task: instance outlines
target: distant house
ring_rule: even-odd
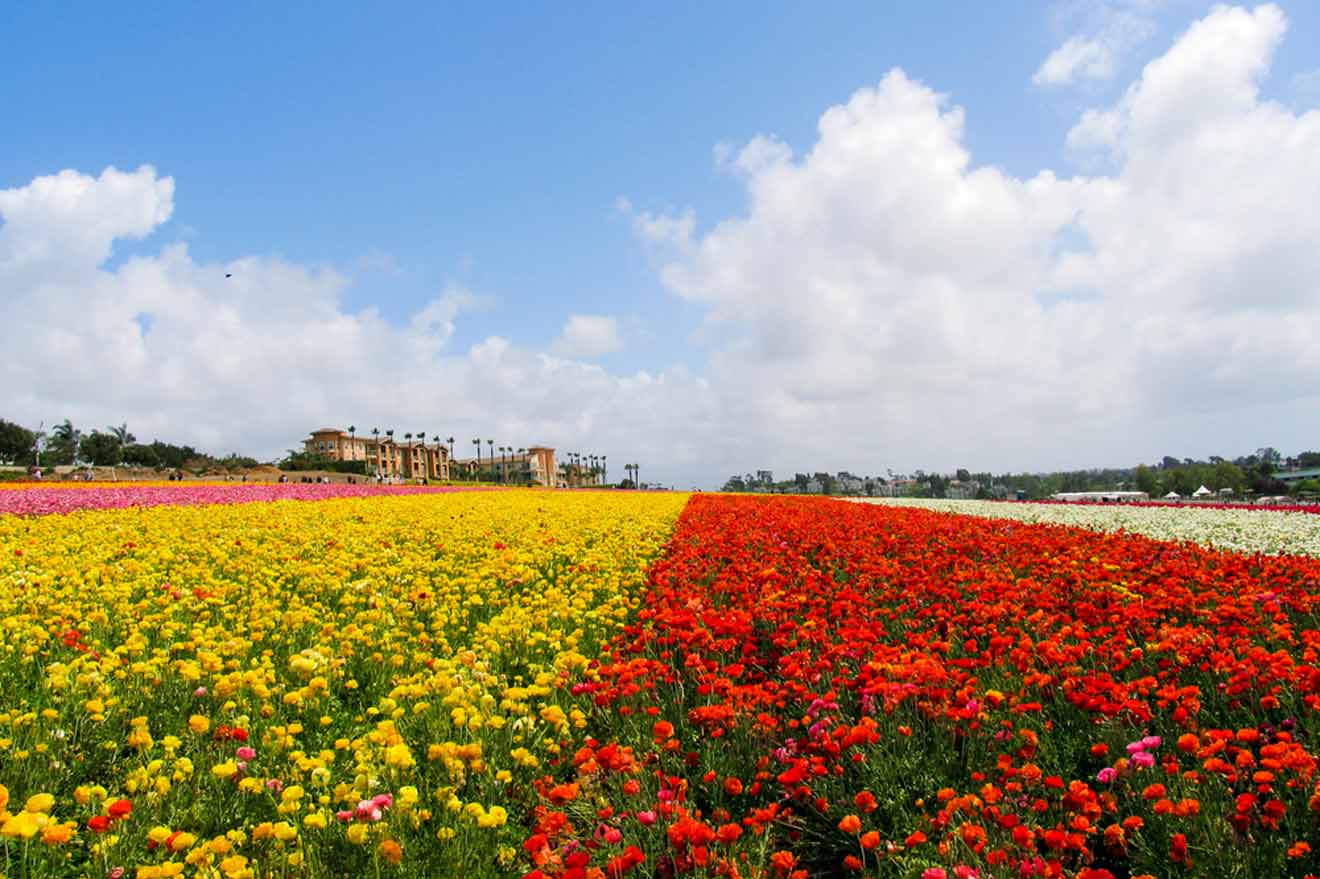
[[[1309,480],[1320,479],[1320,468],[1309,468],[1303,469],[1273,472],[1272,478],[1288,485],[1292,485]]]
[[[859,494],[863,493],[865,486],[865,480],[845,471],[839,473],[836,478],[837,486],[840,494]]]

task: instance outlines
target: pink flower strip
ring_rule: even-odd
[[[478,489],[446,486],[418,486],[276,483],[272,484],[217,484],[141,487],[128,486],[78,489],[33,487],[0,492],[0,515],[38,516],[96,509],[115,509],[172,505],[178,506],[262,502],[282,500],[321,500],[337,498],[425,494]]]

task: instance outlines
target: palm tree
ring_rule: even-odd
[[[381,460],[379,437],[380,432],[379,428],[373,427],[371,432],[373,435],[373,440],[376,453],[376,472],[378,476],[380,475]]]
[[[117,438],[121,445],[128,445],[136,442],[136,437],[129,431],[126,422],[118,426],[109,426],[107,429],[109,433]]]
[[[602,473],[602,482],[608,483],[607,455],[601,455]]]
[[[481,460],[480,456],[481,444],[481,440],[478,438],[474,438],[472,442],[476,448],[477,466],[476,471],[474,471],[474,481],[479,478],[480,474]]]
[[[526,459],[527,451],[525,448],[517,448],[517,454],[522,460],[522,465],[519,471],[520,477],[520,481],[530,482],[530,468],[529,463]]]
[[[493,481],[495,477],[494,452],[494,441],[491,439],[487,439],[486,442],[488,446],[488,458],[490,462],[491,470],[491,480]]]
[[[347,430],[350,436],[350,460],[354,460],[356,455],[355,436],[356,429],[355,425],[350,425]]]
[[[82,435],[81,431],[73,427],[70,420],[66,418],[61,424],[55,426],[51,433],[53,444],[63,452],[67,451],[70,457],[70,463],[76,463]]]

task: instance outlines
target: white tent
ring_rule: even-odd
[[[1204,485],[1202,485],[1193,493],[1193,497],[1200,498],[1212,496],[1213,492]]]
[[[1182,497],[1175,491],[1171,491],[1162,497],[1168,500],[1176,500]]]

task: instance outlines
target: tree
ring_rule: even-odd
[[[83,456],[91,461],[95,466],[116,466],[122,461],[123,445],[117,435],[94,430],[81,441],[81,449]]]
[[[1142,464],[1137,467],[1135,472],[1134,479],[1137,490],[1145,492],[1149,495],[1156,495],[1158,488],[1158,484],[1154,475],[1146,465]]]
[[[49,464],[73,464],[77,457],[82,436],[81,432],[72,425],[67,417],[63,422],[52,429],[46,451]]]
[[[11,464],[26,459],[28,455],[32,454],[37,440],[37,434],[15,423],[0,419],[0,461]]]
[[[956,472],[955,478],[960,482],[970,482],[972,478],[968,470],[960,467]]]
[[[741,477],[735,475],[727,480],[722,489],[725,492],[745,492],[747,488],[745,480]]]
[[[137,442],[136,437],[129,431],[126,423],[123,423],[118,426],[111,426],[107,428],[107,431],[118,440],[121,446],[126,446]]]

